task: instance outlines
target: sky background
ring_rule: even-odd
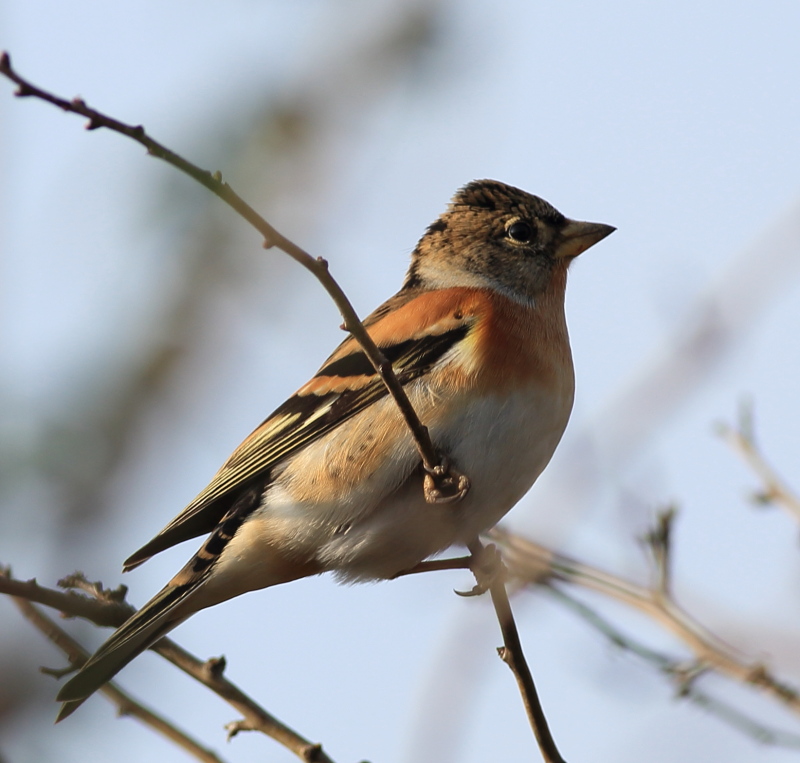
[[[646,583],[649,572],[639,539],[665,504],[678,505],[673,562],[676,597],[716,633],[796,686],[800,684],[798,527],[781,510],[755,511],[746,499],[758,483],[714,432],[715,421],[734,421],[741,400],[752,400],[759,443],[780,472],[799,486],[800,148],[800,4],[789,2],[592,3],[348,0],[111,3],[0,0],[0,45],[33,83],[136,124],[189,159],[222,175],[283,233],[329,264],[362,316],[398,289],[414,243],[459,186],[477,177],[496,178],[540,195],[571,217],[616,225],[618,232],[575,262],[566,301],[578,382],[573,420],[549,469],[507,518],[507,527],[618,574]],[[0,562],[47,585],[77,568],[113,587],[125,581],[131,602],[142,605],[194,551],[187,543],[122,578],[120,563],[189,502],[243,437],[313,373],[341,337],[337,313],[318,283],[279,252],[261,250],[259,238],[204,190],[117,134],[84,131],[80,120],[39,102],[14,99],[10,82],[0,82],[0,420]],[[177,641],[201,657],[226,654],[229,677],[297,731],[322,743],[334,760],[392,763],[537,759],[513,679],[494,652],[501,639],[489,602],[453,596],[472,584],[467,573],[450,572],[373,585],[341,588],[325,577],[250,594],[192,618],[174,634]],[[548,596],[533,590],[514,599],[523,640],[556,740],[569,761],[791,761],[799,751],[764,747],[687,701],[657,671],[618,649]],[[55,683],[37,668],[64,664],[61,656],[0,599],[1,757],[5,762],[183,760],[186,756],[97,697],[65,724],[53,727]],[[295,760],[274,742],[250,733],[225,744],[222,728],[236,713],[150,653],[122,673],[120,682],[233,761]],[[709,676],[701,687],[771,726],[800,734],[798,719],[750,691]],[[644,618],[584,594],[585,599],[646,642],[678,656],[687,652]],[[103,635],[84,623],[68,622],[71,631],[95,647]]]

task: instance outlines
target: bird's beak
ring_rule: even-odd
[[[615,227],[604,224],[568,220],[566,225],[560,231],[561,242],[555,255],[559,258],[574,258],[615,231]]]

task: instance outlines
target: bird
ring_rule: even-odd
[[[461,500],[431,504],[424,495],[425,470],[408,425],[359,343],[348,335],[315,375],[248,436],[193,501],[159,533],[124,562],[124,572],[133,569],[161,551],[198,536],[207,536],[198,551],[164,588],[114,632],[58,693],[61,721],[133,659],[194,613],[241,594],[330,571],[343,583],[391,579],[452,546],[469,545],[501,519],[531,487],[553,455],[567,425],[574,399],[574,370],[564,308],[567,271],[574,258],[615,231],[614,226],[570,220],[545,200],[497,180],[475,180],[457,190],[445,212],[428,227],[414,250],[402,287],[362,322],[389,362],[435,447],[470,484]]]

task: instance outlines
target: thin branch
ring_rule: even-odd
[[[504,646],[498,649],[498,654],[515,676],[525,709],[545,763],[566,763],[559,752],[551,733],[530,670],[526,661],[506,589],[507,571],[495,547],[491,545],[485,547],[477,540],[468,546],[471,553],[476,561],[476,565],[473,569],[476,575],[477,585],[474,593],[482,592],[488,587],[504,640]]]
[[[665,595],[658,587],[651,588],[637,584],[578,561],[496,527],[490,535],[500,546],[512,576],[531,584],[555,580],[584,587],[621,602],[643,613],[669,630],[691,649],[696,659],[699,671],[712,669],[741,683],[754,686],[795,713],[800,714],[800,694],[797,689],[777,679],[763,662],[751,660],[708,630],[679,606],[670,594]]]
[[[274,717],[223,675],[224,664],[219,661],[203,661],[195,657],[170,639],[164,637],[150,648],[211,690],[242,714],[247,729],[259,731],[280,743],[304,761],[311,763],[334,763],[319,744],[312,743]],[[55,608],[70,617],[80,617],[102,626],[118,627],[136,611],[132,606],[119,600],[119,592],[108,592],[97,583],[89,583],[80,575],[71,576],[62,582],[89,592],[89,597],[70,591],[64,592],[42,587],[34,581],[25,582],[13,579],[7,569],[0,568],[0,592]]]
[[[755,440],[752,413],[750,405],[741,405],[738,426],[734,427],[724,423],[718,425],[717,430],[720,435],[753,471],[762,482],[763,488],[753,496],[759,504],[763,505],[776,503],[782,507],[797,520],[800,520],[800,497],[778,475],[773,467],[766,461]]]
[[[731,726],[753,738],[760,743],[794,749],[800,749],[800,735],[767,726],[746,715],[729,704],[698,689],[695,680],[702,672],[695,663],[687,663],[650,648],[625,634],[591,607],[567,593],[551,581],[543,584],[544,590],[581,617],[617,647],[636,655],[675,681],[678,697],[687,699]]]
[[[387,388],[402,414],[417,446],[426,474],[424,486],[426,500],[431,503],[446,503],[461,500],[470,489],[469,479],[454,468],[434,447],[427,428],[420,421],[389,361],[372,339],[341,288],[329,272],[328,263],[322,258],[314,258],[299,246],[282,235],[237,194],[223,179],[219,172],[212,173],[188,161],[148,135],[143,126],[126,124],[89,107],[82,98],[63,99],[33,85],[13,70],[8,52],[0,54],[0,73],[18,85],[15,96],[37,98],[68,112],[88,118],[87,130],[105,128],[125,136],[143,145],[149,154],[166,162],[185,173],[204,186],[232,208],[262,235],[264,248],[277,247],[312,273],[327,291],[344,319],[344,326],[359,344]]]
[[[121,690],[115,682],[108,682],[99,690],[117,707],[118,715],[136,718],[186,751],[197,759],[206,763],[224,763],[216,753],[202,745],[188,734],[177,727]],[[28,620],[54,644],[66,654],[73,668],[80,667],[88,658],[88,653],[58,625],[28,601],[14,596],[13,601],[26,619]],[[64,671],[43,671],[58,674]]]

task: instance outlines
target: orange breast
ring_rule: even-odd
[[[486,312],[483,320],[479,321],[476,327],[478,349],[483,359],[484,383],[492,389],[512,389],[530,385],[553,389],[565,385],[571,390],[573,382],[572,361],[563,303],[563,290],[551,290],[540,298],[534,306],[528,307],[492,292],[486,300]]]

